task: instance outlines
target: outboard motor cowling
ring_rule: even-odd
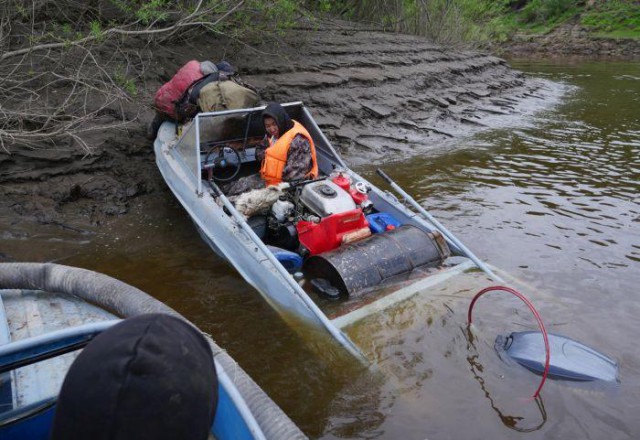
[[[608,382],[618,382],[618,366],[616,361],[575,340],[559,335],[549,333],[548,338],[550,349],[550,359],[548,376],[551,378],[578,381],[591,381],[598,380]],[[496,338],[495,347],[500,357],[512,359],[535,373],[543,374],[545,367],[545,347],[542,333],[530,331],[514,332],[506,337],[500,335]]]
[[[304,186],[300,196],[300,200],[307,208],[320,217],[324,217],[356,209],[356,205],[349,193],[333,182],[329,180],[324,180],[311,183]]]

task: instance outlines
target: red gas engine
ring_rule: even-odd
[[[300,195],[300,201],[311,211],[318,216],[318,221],[299,221],[296,225],[299,242],[308,250],[310,255],[315,255],[335,249],[344,244],[353,242],[371,235],[368,223],[360,206],[367,198],[366,194],[351,188],[348,178],[341,174],[332,180],[325,180],[312,183],[305,186]],[[355,192],[355,196],[351,194],[351,190]]]

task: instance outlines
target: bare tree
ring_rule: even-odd
[[[465,40],[469,22],[464,20],[463,13],[459,0],[356,0],[353,9],[354,15],[359,19],[377,23],[390,30],[397,32],[402,32],[425,36],[437,42],[451,44],[458,43]]]
[[[96,0],[85,2],[66,0],[5,0],[0,8],[0,148],[9,154],[16,147],[37,148],[76,144],[90,152],[92,147],[82,138],[91,131],[125,127],[135,120],[143,106],[135,101],[139,92],[138,86],[151,61],[149,47],[174,38],[188,38],[197,30],[224,31],[225,22],[232,21],[238,13],[251,13],[252,2],[225,0],[200,0],[179,2],[130,0]]]

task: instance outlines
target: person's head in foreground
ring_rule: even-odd
[[[146,314],[124,320],[99,335],[81,352],[72,365],[65,379],[58,400],[51,436],[52,440],[85,439],[97,440],[152,439],[186,439],[203,440],[207,438],[214,418],[217,401],[217,380],[210,347],[207,341],[198,330],[180,319],[165,314]]]

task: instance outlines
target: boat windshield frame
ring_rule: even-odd
[[[217,128],[215,122],[210,122],[214,118],[222,118],[227,121],[229,116],[240,115],[244,116],[258,114],[265,109],[267,105],[258,107],[198,113],[190,123],[184,126],[177,141],[170,148],[171,155],[178,161],[186,172],[189,179],[199,195],[203,193],[201,176],[202,154],[206,142],[218,142],[222,143],[228,141],[222,134],[224,129],[221,125]],[[300,122],[305,126],[314,140],[320,163],[326,161],[347,168],[345,164],[317,124],[301,100],[282,104],[285,109],[294,109],[299,115]],[[246,146],[249,135],[249,129],[252,122],[250,117],[243,128],[243,145]],[[217,139],[211,140],[212,136]]]

